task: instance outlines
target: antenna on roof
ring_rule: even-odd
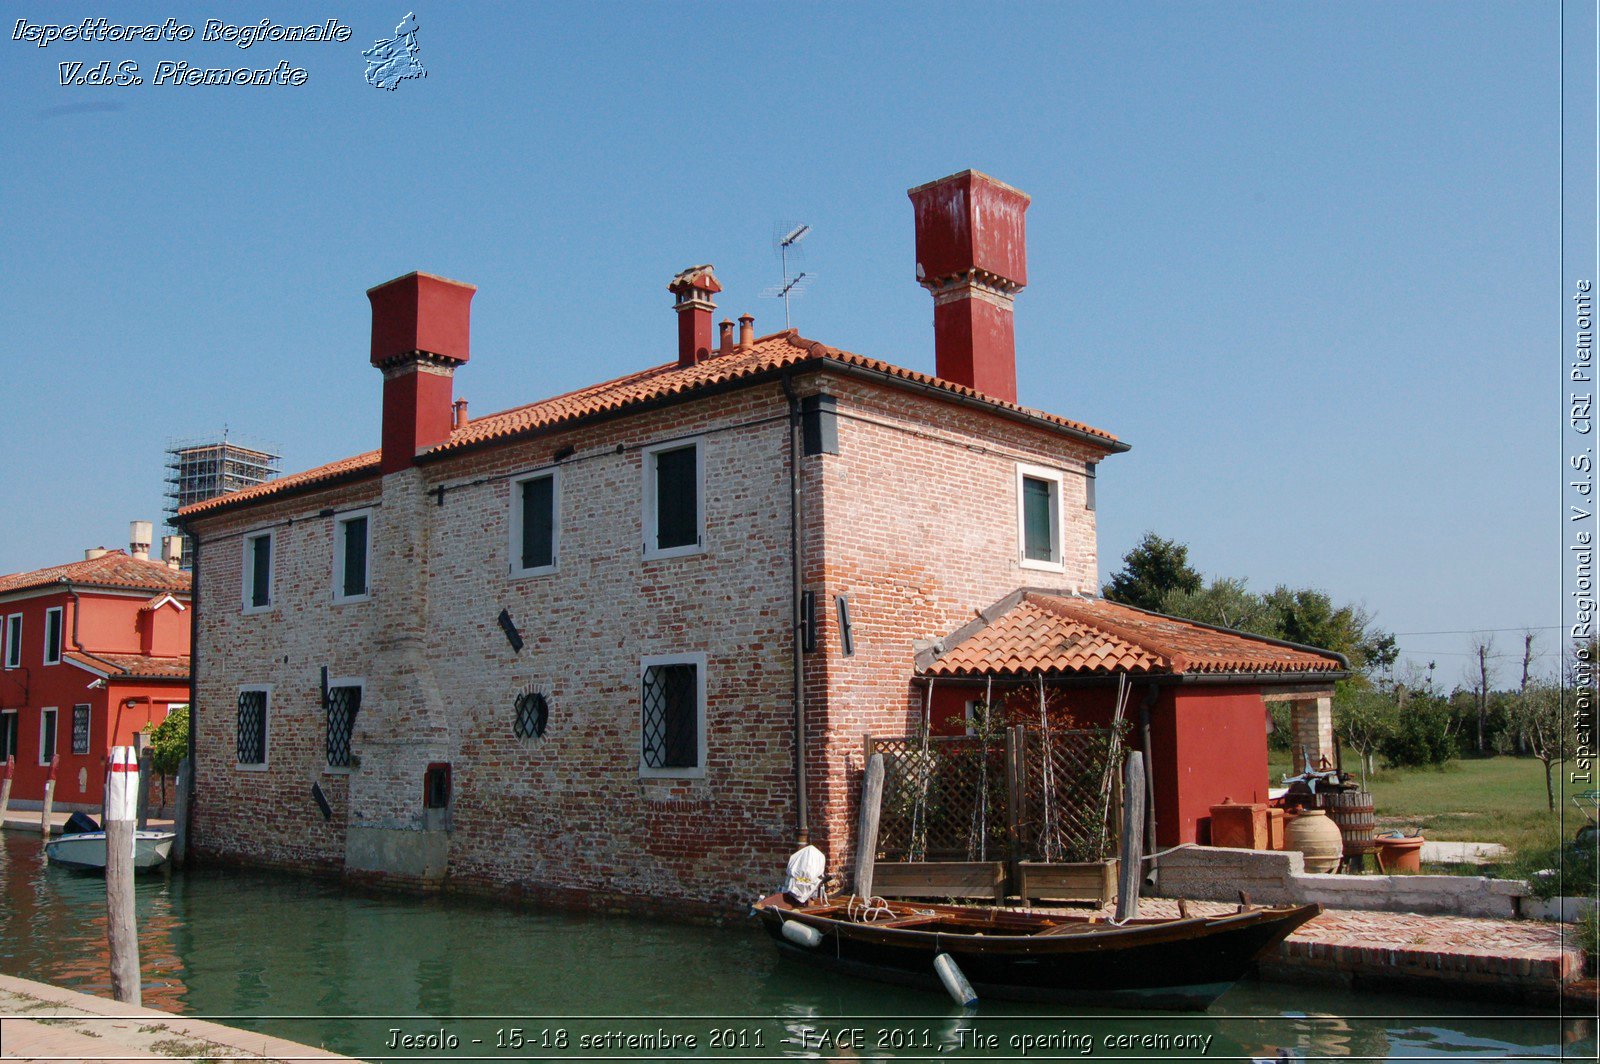
[[[814,279],[814,275],[803,272],[790,279],[787,261],[792,253],[798,259],[801,255],[800,243],[811,230],[809,224],[793,223],[781,223],[774,228],[774,245],[782,263],[782,283],[764,290],[762,296],[784,299],[785,308],[785,327],[790,328],[790,299],[803,293],[808,282]]]

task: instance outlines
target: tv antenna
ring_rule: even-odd
[[[790,303],[792,297],[803,293],[809,281],[814,279],[813,275],[803,272],[790,279],[787,260],[792,254],[797,258],[801,257],[800,243],[812,229],[808,224],[782,223],[774,229],[774,243],[782,264],[782,284],[768,288],[763,292],[764,296],[783,299],[785,307],[785,328],[789,328],[791,324]]]

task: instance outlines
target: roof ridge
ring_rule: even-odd
[[[1025,599],[1034,601],[1041,607],[1062,616],[1104,631],[1150,654],[1166,665],[1174,674],[1186,672],[1189,664],[1189,658],[1181,652],[1160,647],[1147,637],[1137,634],[1117,623],[1097,617],[1092,613],[1080,612],[1070,600],[1046,592],[1033,591],[1026,594]]]

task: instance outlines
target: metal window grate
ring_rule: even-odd
[[[533,690],[519,693],[515,701],[515,734],[519,739],[542,738],[545,734],[549,713],[549,704],[544,692]]]
[[[73,712],[72,753],[81,755],[89,753],[90,741],[90,705],[75,705]]]
[[[331,767],[349,767],[351,763],[351,742],[355,720],[360,708],[362,693],[361,686],[341,686],[330,688],[328,692],[326,748],[327,765]]]
[[[238,764],[265,764],[267,695],[265,691],[241,691],[238,699],[236,752]]]
[[[665,664],[647,667],[643,686],[642,753],[645,764],[653,769],[692,768],[698,765],[697,667],[692,664]]]

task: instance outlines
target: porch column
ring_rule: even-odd
[[[1290,703],[1293,771],[1296,775],[1307,770],[1308,764],[1315,766],[1325,759],[1330,766],[1334,763],[1334,746],[1331,696],[1293,699]]]

